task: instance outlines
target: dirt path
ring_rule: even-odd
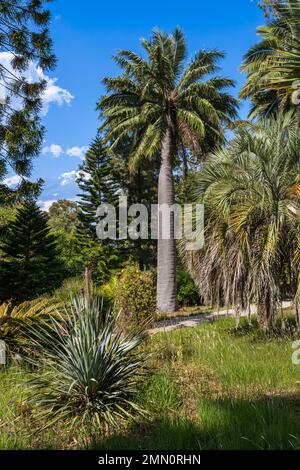
[[[170,319],[157,322],[154,328],[150,330],[150,334],[155,334],[161,332],[166,332],[174,330],[180,328],[190,327],[194,327],[201,323],[206,322],[212,322],[220,318],[223,318],[229,316],[234,316],[234,309],[230,309],[227,311],[215,312],[208,314],[203,313],[198,315],[186,316],[171,318]],[[283,301],[282,304],[282,309],[291,307],[291,301]],[[251,305],[251,314],[255,314],[257,311],[256,305]],[[242,316],[248,315],[244,312]]]

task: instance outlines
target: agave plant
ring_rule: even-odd
[[[93,298],[88,300],[74,297],[69,308],[63,309],[59,314],[59,319],[53,318],[51,328],[32,331],[30,335],[33,347],[41,349],[43,353],[40,357],[38,363],[40,370],[29,383],[29,401],[37,407],[37,418],[41,418],[49,426],[59,421],[69,421],[73,426],[77,423],[94,427],[101,430],[103,426],[116,424],[119,419],[124,419],[142,411],[135,401],[139,382],[145,371],[144,366],[145,357],[139,348],[142,341],[142,336],[129,334],[125,335],[118,330],[116,319],[99,299]]]

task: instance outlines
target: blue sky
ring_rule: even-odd
[[[44,121],[47,130],[42,154],[35,160],[33,178],[42,177],[46,183],[41,199],[43,207],[48,207],[51,201],[61,198],[75,198],[78,190],[73,180],[85,148],[95,136],[98,124],[98,115],[95,109],[96,103],[103,90],[100,82],[102,77],[115,75],[118,71],[111,57],[120,49],[130,49],[140,52],[139,39],[150,35],[152,28],[157,27],[170,32],[178,25],[185,31],[190,55],[202,48],[218,48],[226,52],[226,59],[223,63],[223,74],[236,80],[235,95],[245,78],[238,72],[243,54],[257,39],[255,28],[264,22],[262,12],[258,9],[256,0],[179,0],[154,0],[147,2],[132,0],[114,0],[113,2],[97,0],[55,0],[51,5],[52,15],[51,32],[58,61],[56,69],[47,75],[51,78],[50,87],[55,96],[51,97]],[[247,105],[242,105],[240,114],[245,117]]]

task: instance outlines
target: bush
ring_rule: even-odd
[[[184,268],[179,266],[177,269],[177,295],[178,303],[180,307],[185,307],[202,305],[202,300],[199,295],[198,291],[193,280],[189,274]]]
[[[155,277],[152,271],[141,271],[137,265],[132,265],[125,268],[121,273],[118,278],[115,289],[115,299],[117,309],[121,311],[121,315],[125,322],[139,324],[144,321],[150,321],[154,319],[156,308],[156,298]]]
[[[65,279],[62,284],[58,289],[56,289],[53,295],[56,298],[63,301],[69,301],[71,296],[77,296],[81,294],[82,296],[84,289],[84,283],[83,276],[77,276],[79,277],[74,277]]]
[[[38,409],[37,416],[49,426],[61,421],[65,421],[86,426],[88,430],[102,431],[109,424],[115,424],[117,419],[124,419],[141,412],[135,401],[139,381],[144,372],[144,366],[145,354],[138,348],[143,338],[132,334],[124,335],[117,327],[116,317],[107,309],[99,298],[93,297],[88,300],[75,296],[70,307],[62,310],[59,321],[53,320],[51,327],[44,330],[32,331],[31,338],[32,346],[43,352],[36,364],[41,371],[29,382],[29,404],[33,404]]]

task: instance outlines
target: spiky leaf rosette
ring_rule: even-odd
[[[71,307],[61,312],[59,320],[53,319],[51,329],[41,330],[31,335],[33,345],[43,351],[39,364],[41,372],[30,381],[30,400],[38,409],[37,418],[40,418],[50,426],[59,421],[68,421],[73,425],[78,424],[90,426],[99,429],[106,424],[115,425],[118,421],[142,412],[135,402],[140,380],[144,373],[144,366],[145,356],[139,348],[143,337],[131,334],[125,335],[116,328],[116,320],[99,300],[91,299],[87,304],[83,299],[74,298]]]

